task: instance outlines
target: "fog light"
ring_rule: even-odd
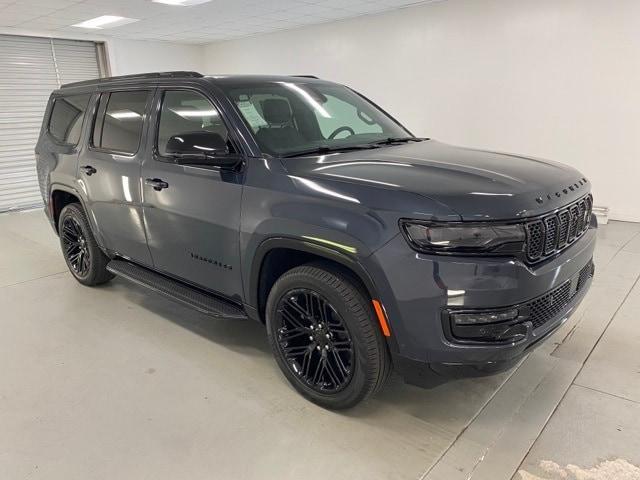
[[[471,312],[473,311],[461,312],[450,311],[449,316],[451,332],[454,337],[461,340],[467,340],[489,342],[514,342],[525,338],[528,330],[528,327],[525,321],[528,316],[528,309],[511,308],[506,310],[486,311]]]
[[[518,316],[518,309],[511,309],[506,311],[496,312],[461,313],[452,313],[451,318],[456,325],[474,325],[501,322],[516,319]]]

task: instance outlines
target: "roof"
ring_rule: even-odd
[[[201,78],[204,76],[198,72],[190,71],[171,71],[169,72],[155,72],[149,73],[128,75],[107,77],[77,82],[70,83],[62,85],[62,88],[76,87],[80,86],[99,85],[111,83],[128,82],[138,80],[161,79],[184,78]]]
[[[137,81],[154,80],[179,79],[186,79],[205,78],[203,74],[193,71],[171,71],[167,72],[154,72],[139,74],[119,76],[114,76],[65,84],[60,88],[67,88],[104,85],[123,83],[129,83]],[[212,75],[205,77],[218,83],[226,84],[233,83],[242,83],[250,81],[262,81],[266,82],[281,81],[291,81],[292,78],[304,78],[317,80],[317,77],[310,75],[282,75],[278,76],[274,75]]]

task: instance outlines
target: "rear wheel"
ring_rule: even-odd
[[[279,366],[291,384],[306,398],[326,408],[339,409],[352,407],[379,389],[384,384],[391,367],[388,351],[380,331],[375,322],[371,303],[351,279],[322,265],[306,265],[289,270],[274,285],[268,297],[266,311],[269,340]]]
[[[66,205],[60,214],[58,228],[61,246],[66,263],[71,273],[80,283],[90,286],[101,284],[110,280],[115,276],[105,269],[109,259],[98,246],[92,233],[87,218],[82,208],[78,203]]]

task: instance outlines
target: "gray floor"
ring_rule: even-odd
[[[597,276],[589,295],[573,317],[553,337],[510,372],[493,377],[454,382],[429,391],[407,386],[396,378],[374,400],[348,413],[327,412],[303,400],[287,385],[272,360],[262,327],[250,322],[215,321],[118,279],[101,288],[83,288],[68,275],[55,238],[41,212],[0,214],[0,478],[93,479],[357,479],[472,479],[640,478],[640,370],[640,224],[613,222],[601,229],[596,259]]]

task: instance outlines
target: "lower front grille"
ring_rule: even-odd
[[[594,266],[592,261],[582,268],[578,274],[558,287],[543,295],[524,304],[523,307],[530,309],[528,319],[532,322],[534,329],[542,326],[559,314],[584,287],[588,279],[594,274]]]

